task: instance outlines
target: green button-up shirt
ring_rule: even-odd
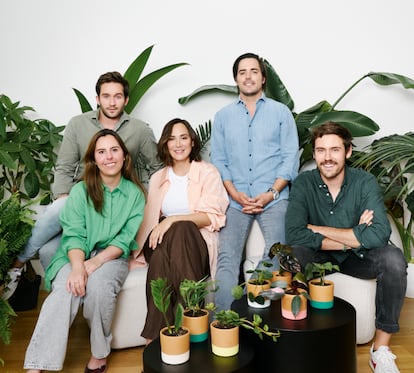
[[[102,214],[96,211],[91,200],[87,200],[86,187],[83,181],[74,185],[61,213],[60,218],[63,230],[61,244],[46,271],[46,284],[49,289],[50,284],[62,266],[69,262],[68,251],[74,248],[84,250],[86,260],[90,257],[91,252],[95,249],[104,249],[111,245],[118,247],[123,251],[122,258],[128,258],[130,251],[138,247],[135,239],[137,231],[142,221],[145,202],[144,194],[134,183],[122,177],[120,183],[112,192],[104,185],[104,203]]]
[[[293,183],[289,199],[289,205],[286,216],[286,239],[288,244],[305,246],[316,250],[320,249],[324,236],[307,228],[308,224],[341,228],[352,228],[354,233],[360,244],[360,248],[355,248],[354,252],[363,256],[364,250],[384,247],[388,242],[391,232],[391,228],[387,217],[386,210],[378,183],[373,175],[361,169],[346,167],[344,181],[340,191],[334,202],[328,188],[323,182],[318,169],[302,172]],[[359,224],[360,216],[366,208],[374,211],[374,217],[372,225]],[[331,253],[340,261],[344,260],[349,253],[335,251]]]

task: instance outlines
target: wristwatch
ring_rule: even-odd
[[[279,198],[279,192],[273,188],[269,188],[267,191],[267,192],[271,192],[273,195],[273,200],[275,200]]]

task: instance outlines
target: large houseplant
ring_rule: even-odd
[[[353,165],[357,167],[362,167],[376,175],[378,181],[383,193],[384,202],[386,206],[388,214],[394,223],[401,240],[402,248],[407,262],[414,262],[412,250],[414,246],[413,226],[414,214],[414,186],[413,182],[414,170],[414,133],[410,132],[402,135],[396,134],[375,140],[361,151],[355,154]]]
[[[168,73],[177,68],[189,64],[187,63],[178,63],[166,66],[156,70],[142,77],[141,76],[153,49],[154,45],[151,45],[141,52],[138,56],[130,65],[124,74],[124,78],[128,81],[130,87],[129,100],[124,112],[131,113],[145,93],[161,78]],[[74,88],[74,91],[78,99],[82,112],[92,111],[94,106],[90,104],[83,93]]]
[[[4,288],[7,287],[9,280],[8,271],[14,258],[22,249],[26,241],[30,236],[33,222],[30,216],[32,212],[27,205],[22,205],[17,194],[13,194],[8,198],[0,201],[0,339],[7,345],[10,341],[10,327],[11,317],[16,316],[8,302],[1,297]]]
[[[410,78],[398,74],[383,72],[371,72],[364,75],[355,82],[332,104],[325,100],[321,101],[309,108],[301,112],[297,113],[294,109],[294,102],[287,89],[270,63],[264,59],[267,75],[267,80],[265,90],[266,97],[272,98],[287,105],[292,112],[297,126],[299,138],[299,144],[301,151],[301,166],[312,159],[312,147],[310,142],[309,129],[319,125],[328,121],[334,121],[341,124],[349,129],[354,137],[359,137],[372,135],[378,131],[379,127],[377,123],[367,116],[361,113],[347,110],[337,110],[336,107],[351,90],[362,81],[367,78],[371,79],[378,84],[384,86],[396,84],[400,84],[407,89],[414,89],[414,81]],[[209,92],[219,92],[227,94],[238,95],[237,86],[221,84],[222,85],[208,85],[200,87],[188,95],[178,99],[178,102],[183,105],[196,97]]]
[[[42,205],[50,202],[50,186],[53,181],[53,169],[57,156],[56,149],[62,138],[61,132],[64,127],[58,127],[46,119],[29,119],[26,113],[35,109],[27,106],[21,106],[19,102],[14,102],[7,96],[3,94],[0,97],[0,200],[9,194],[19,192],[19,199],[28,200],[40,196]]]

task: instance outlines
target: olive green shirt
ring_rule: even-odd
[[[69,193],[72,187],[82,174],[84,166],[82,160],[90,141],[94,134],[103,128],[98,119],[99,111],[91,111],[72,118],[65,128],[63,139],[59,151],[55,169],[53,190],[53,194],[56,199],[60,195]],[[153,173],[162,167],[162,163],[157,159],[157,143],[152,130],[149,125],[125,113],[124,112],[114,130],[120,135],[130,153],[139,177],[142,182],[146,184]]]
[[[128,258],[131,250],[135,250],[137,246],[135,238],[143,218],[143,214],[145,203],[145,196],[139,187],[129,180],[122,178],[119,184],[112,192],[104,185],[104,204],[102,213],[96,212],[92,200],[87,198],[86,184],[82,181],[74,185],[60,215],[63,231],[60,245],[46,271],[46,287],[50,289],[50,284],[62,266],[69,262],[68,253],[71,249],[81,249],[85,254],[85,259],[89,258],[92,251],[96,249],[104,249],[112,244],[123,251],[121,257]]]
[[[318,169],[307,171],[300,173],[293,183],[289,199],[289,204],[286,216],[286,240],[289,245],[300,245],[319,250],[325,237],[307,228],[308,224],[341,228],[352,228],[357,239],[361,246],[353,250],[357,255],[362,256],[365,250],[383,247],[387,244],[391,233],[391,229],[381,191],[375,177],[362,169],[345,167],[345,179],[335,202],[321,177]],[[360,215],[367,209],[375,211],[372,225],[359,224]],[[332,251],[332,255],[340,261],[344,260],[350,252]]]

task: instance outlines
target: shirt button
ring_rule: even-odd
[[[332,215],[335,213],[332,211],[328,212]]]

